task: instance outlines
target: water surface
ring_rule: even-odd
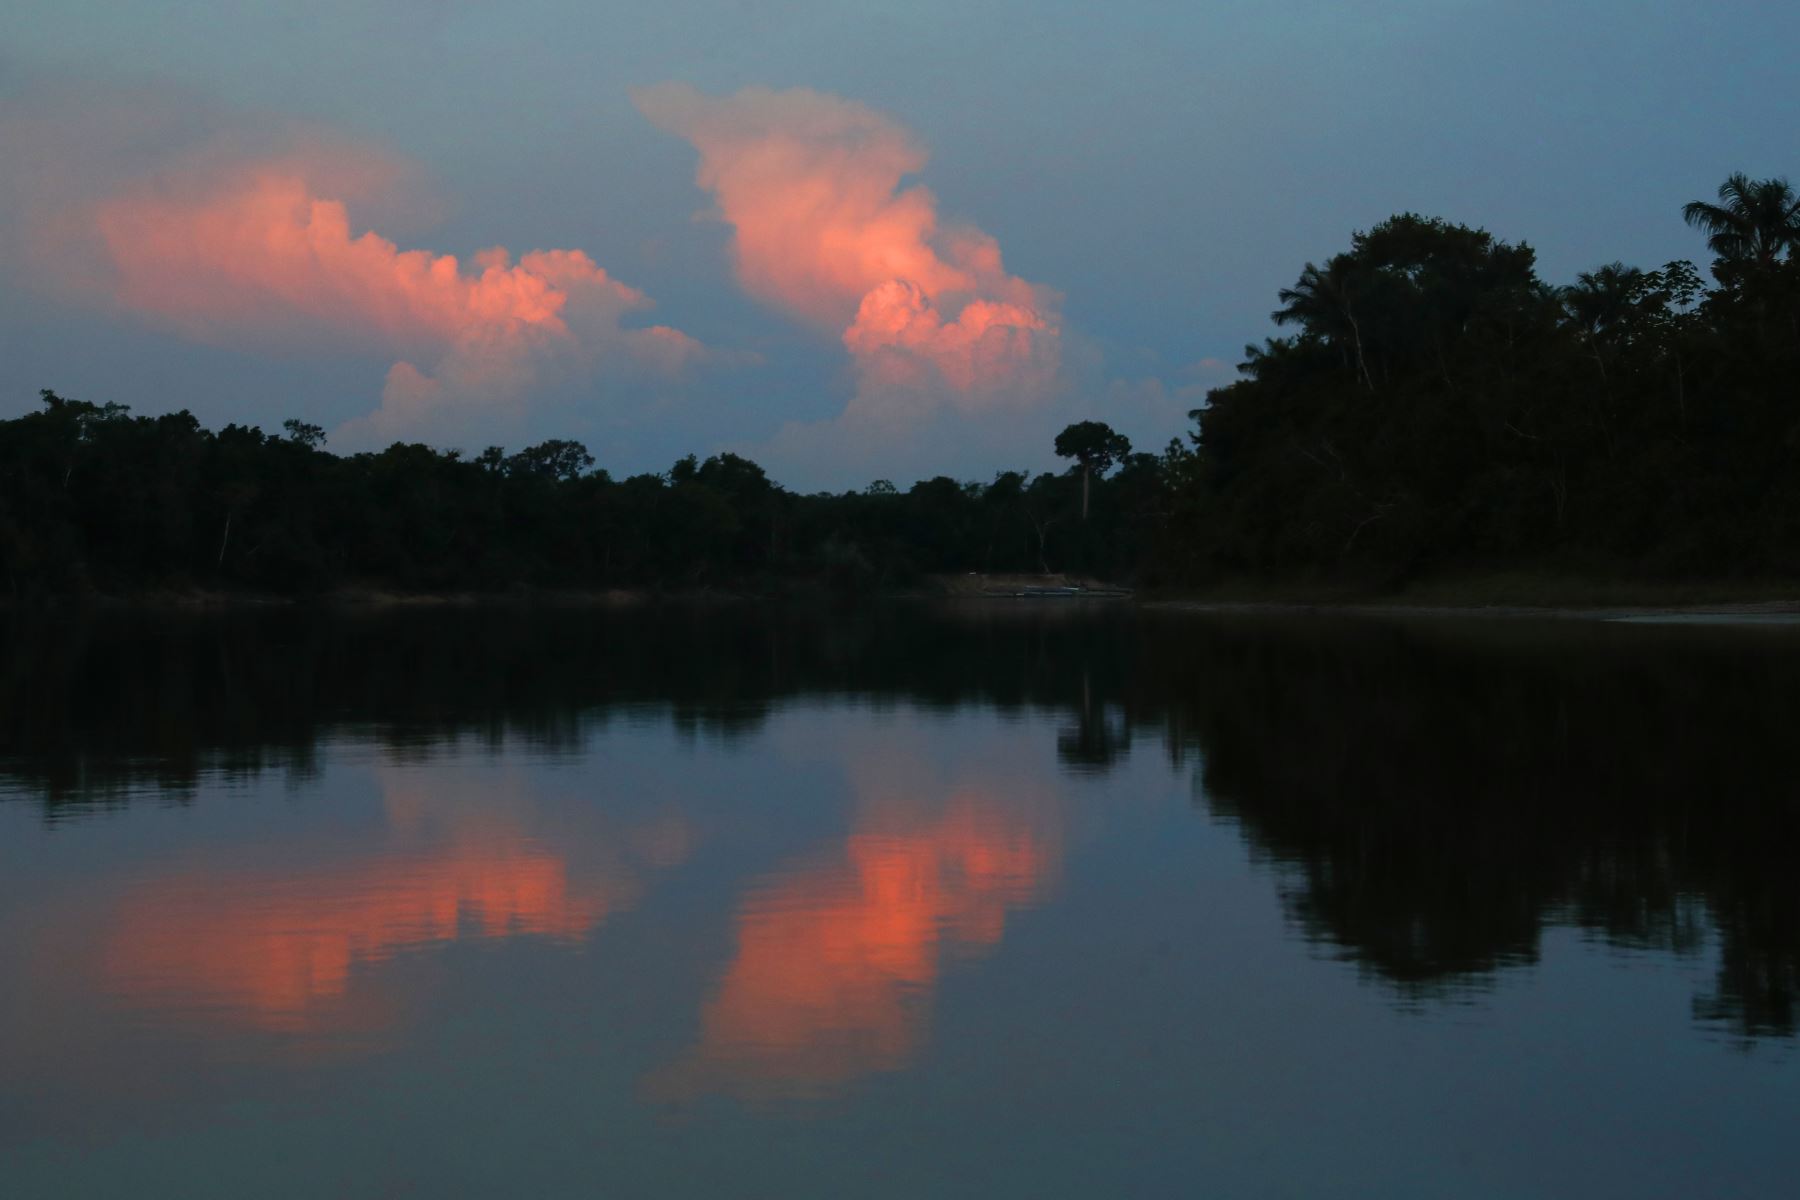
[[[1798,1177],[1800,893],[1792,731],[1800,719],[1800,631],[1746,628],[1144,614],[1047,602],[830,614],[723,608],[612,613],[517,611],[9,620],[0,715],[0,1193],[10,1197],[645,1196],[1778,1196]]]

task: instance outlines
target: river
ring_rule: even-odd
[[[9,1197],[634,1196],[1775,1196],[1799,1179],[1800,819],[1794,748],[1800,721],[1800,629],[1158,612],[1054,600],[833,611],[719,605],[598,611],[520,607],[7,617],[0,717],[0,1193]]]

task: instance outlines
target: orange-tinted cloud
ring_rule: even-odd
[[[738,279],[749,292],[840,334],[858,366],[862,394],[895,394],[901,401],[927,405],[941,398],[967,410],[1028,403],[1042,396],[1057,372],[1060,327],[1054,294],[1005,272],[997,241],[976,229],[940,225],[935,196],[923,186],[901,187],[902,179],[923,167],[926,153],[902,127],[858,103],[804,89],[781,91],[751,88],[725,98],[708,97],[685,85],[670,83],[633,93],[639,109],[655,124],[690,141],[701,153],[697,182],[714,194],[722,219],[734,228],[733,252]]]
[[[162,153],[123,151],[117,133],[142,128],[110,107],[84,117],[37,113],[0,125],[7,141],[25,148],[64,145],[60,161],[16,187],[24,264],[64,295],[113,308],[195,340],[242,348],[311,352],[356,349],[394,357],[380,409],[345,428],[353,440],[373,441],[502,428],[534,396],[559,387],[592,395],[594,382],[657,383],[705,355],[697,341],[667,326],[627,327],[652,304],[642,292],[615,279],[579,249],[538,251],[516,257],[498,246],[467,258],[403,248],[367,227],[365,212],[402,220],[424,207],[406,163],[338,139],[267,133],[253,152],[244,137],[152,127],[174,143]],[[79,137],[57,139],[67,132],[96,134],[92,150]]]
[[[151,187],[105,201],[95,209],[95,224],[116,274],[115,299],[203,339],[300,317],[399,344],[423,339],[452,341],[473,329],[517,327],[567,333],[561,314],[569,297],[551,278],[552,273],[609,284],[627,308],[641,299],[634,291],[614,283],[580,253],[532,256],[515,266],[503,249],[478,255],[470,273],[452,256],[405,250],[369,231],[354,237],[344,203],[315,194],[299,170],[283,163],[245,165],[196,195]]]
[[[515,262],[504,248],[485,249],[466,265],[453,256],[400,248],[371,231],[355,233],[345,203],[317,193],[290,163],[254,163],[216,175],[201,186],[147,188],[116,197],[98,206],[94,220],[115,275],[114,300],[200,339],[279,338],[299,323],[437,360],[429,372],[404,359],[389,371],[381,408],[348,429],[373,441],[419,434],[468,407],[517,405],[550,369],[593,370],[599,357],[624,356],[640,367],[674,371],[699,353],[698,343],[668,327],[626,330],[620,321],[650,304],[643,293],[614,279],[581,250],[528,252]]]
[[[922,1042],[943,956],[950,947],[981,950],[1000,941],[1008,911],[1032,903],[1049,881],[1058,861],[1058,846],[1042,829],[975,791],[956,793],[934,820],[906,819],[895,812],[863,822],[848,839],[841,860],[786,875],[753,892],[737,917],[737,947],[716,993],[703,1010],[700,1042],[689,1054],[648,1081],[652,1094],[678,1096],[714,1090],[749,1096],[813,1095],[872,1072],[900,1069]]]

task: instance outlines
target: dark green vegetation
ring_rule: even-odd
[[[1786,183],[1736,177],[1722,186],[1718,204],[1689,204],[1687,220],[1708,234],[1717,286],[1707,290],[1693,265],[1676,261],[1652,272],[1610,263],[1559,289],[1536,278],[1533,251],[1474,230],[1407,215],[1356,236],[1350,250],[1303,272],[1273,317],[1298,332],[1249,350],[1245,379],[1214,392],[1198,415],[1198,449],[1166,547],[1175,574],[1237,573],[1253,577],[1346,574],[1384,583],[1499,566],[1612,578],[1793,577],[1800,574],[1800,365],[1800,205]]]
[[[400,756],[455,741],[579,757],[597,723],[655,718],[701,738],[749,737],[783,704],[839,700],[1050,715],[1045,737],[1067,770],[1105,775],[1133,755],[1162,754],[1193,764],[1196,804],[1235,827],[1273,871],[1291,921],[1414,1004],[1482,985],[1537,959],[1546,930],[1569,926],[1618,947],[1687,953],[1718,945],[1717,977],[1697,984],[1695,1019],[1745,1037],[1793,1036],[1800,1021],[1800,819],[1790,770],[1792,730],[1800,715],[1800,641],[1791,630],[1700,629],[1601,624],[1192,617],[1121,608],[997,603],[942,606],[872,604],[833,618],[784,606],[648,606],[618,612],[550,608],[525,621],[499,607],[334,615],[307,607],[256,610],[211,617],[125,612],[77,622],[18,612],[0,627],[0,785],[56,822],[83,820],[118,804],[191,800],[202,776],[314,771],[324,740],[368,737]]]
[[[1295,332],[1249,349],[1241,380],[1212,392],[1188,444],[1144,455],[1099,421],[1069,426],[1054,447],[1073,464],[1061,475],[1005,471],[986,484],[933,478],[902,492],[884,481],[845,495],[790,493],[738,455],[683,459],[664,474],[613,480],[579,443],[553,440],[512,455],[494,447],[472,458],[411,444],[342,458],[323,450],[321,429],[291,420],[279,436],[235,425],[207,432],[186,412],[153,418],[44,393],[44,410],[0,425],[0,565],[12,597],[206,588],[303,595],[351,585],[406,591],[496,591],[511,588],[782,588],[799,581],[849,590],[904,586],[926,572],[1067,571],[1169,587],[1237,580],[1386,587],[1495,569],[1615,580],[1800,579],[1800,205],[1785,181],[1736,177],[1683,215],[1709,239],[1715,287],[1684,261],[1649,271],[1610,263],[1557,288],[1536,277],[1533,252],[1480,231],[1408,214],[1384,222],[1282,291],[1275,320]]]
[[[850,591],[907,586],[928,572],[1085,570],[1111,576],[1130,574],[1147,556],[1166,488],[1163,462],[1141,454],[1095,488],[1090,513],[1080,475],[1004,473],[985,486],[936,477],[902,492],[881,481],[862,493],[799,495],[776,486],[756,464],[733,454],[679,461],[666,473],[613,480],[578,442],[552,441],[510,455],[494,447],[473,458],[399,443],[380,453],[336,456],[320,448],[320,430],[291,420],[283,436],[235,425],[211,433],[186,412],[151,418],[46,394],[44,410],[0,425],[0,563],[13,598],[95,591],[112,595],[205,587],[302,596],[349,585],[408,592],[634,588],[778,590],[795,580]]]

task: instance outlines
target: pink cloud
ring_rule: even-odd
[[[914,407],[942,398],[965,410],[1031,402],[1045,394],[1058,372],[1060,339],[1057,297],[1050,291],[1006,273],[997,241],[979,230],[941,225],[935,196],[923,186],[900,186],[927,161],[925,152],[904,128],[861,104],[809,90],[750,88],[723,99],[706,96],[683,84],[669,83],[633,93],[638,107],[657,126],[685,138],[701,152],[696,181],[715,195],[720,216],[734,231],[732,251],[738,280],[750,293],[816,325],[837,331],[856,362],[861,393],[904,392]]]
[[[354,236],[345,203],[315,193],[296,165],[258,162],[234,170],[193,194],[152,186],[109,199],[95,207],[94,224],[115,274],[112,298],[133,311],[160,319],[191,336],[209,341],[247,331],[278,332],[280,323],[299,317],[384,341],[455,340],[474,331],[535,328],[554,334],[568,333],[561,314],[569,296],[560,281],[606,288],[621,311],[642,305],[641,294],[612,280],[582,253],[563,251],[528,255],[515,266],[504,249],[485,250],[466,271],[454,256],[403,250],[371,231]]]
[[[364,148],[320,136],[264,135],[260,153],[247,152],[245,137],[209,132],[157,155],[131,155],[131,170],[67,169],[32,187],[24,220],[25,262],[40,279],[67,297],[114,309],[192,340],[243,348],[301,351],[356,349],[393,357],[380,408],[340,430],[353,442],[503,429],[545,389],[590,393],[600,378],[669,379],[706,354],[698,342],[670,327],[629,328],[624,322],[653,306],[644,293],[618,280],[580,250],[555,249],[519,255],[495,246],[467,258],[402,247],[352,218],[354,211],[404,217],[421,207],[406,163]],[[69,118],[36,115],[7,132],[46,142]],[[134,123],[107,109],[76,128],[131,129]]]

